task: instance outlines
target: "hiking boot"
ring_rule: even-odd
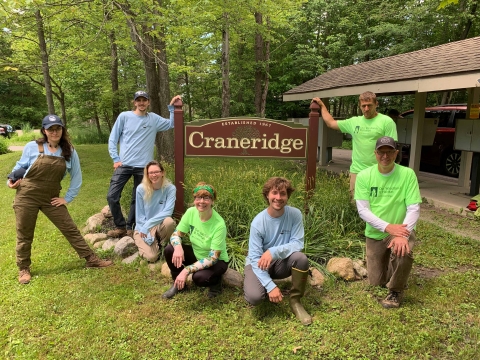
[[[20,284],[27,284],[30,282],[31,278],[31,276],[29,267],[25,267],[27,268],[20,269],[19,274],[18,280]]]
[[[403,292],[398,292],[390,290],[389,294],[387,296],[384,300],[381,301],[382,306],[385,308],[399,308],[401,302],[403,298]]]
[[[209,290],[207,294],[208,299],[212,299],[216,297],[221,294],[222,290],[222,283],[220,278],[220,281],[216,284],[209,286]]]
[[[107,234],[108,237],[115,238],[120,238],[127,235],[127,230],[122,228],[116,228],[116,229],[108,231]]]
[[[100,258],[94,253],[85,258],[86,262],[86,267],[89,268],[102,268],[107,267],[113,265],[113,261],[109,260],[104,260]]]
[[[133,238],[134,232],[132,229],[128,229],[127,231],[126,229],[126,236],[128,236],[132,238]]]

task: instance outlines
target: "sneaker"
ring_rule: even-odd
[[[133,238],[134,232],[132,229],[128,229],[127,231],[126,229],[126,236],[128,236],[132,238]]]
[[[108,231],[107,234],[108,237],[115,238],[120,238],[127,235],[127,230],[122,228],[116,228],[116,229]]]
[[[30,282],[31,278],[30,270],[28,266],[27,268],[20,269],[19,274],[18,280],[20,284],[27,284]]]
[[[403,298],[403,292],[398,292],[390,290],[389,294],[387,296],[384,300],[381,301],[382,306],[385,308],[399,308],[401,302]]]
[[[85,258],[86,262],[86,267],[89,268],[102,268],[107,267],[113,265],[113,261],[108,260],[104,260],[100,258],[95,254],[93,253]]]

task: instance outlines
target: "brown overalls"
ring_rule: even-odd
[[[66,162],[64,158],[44,154],[43,145],[38,144],[40,155],[31,167],[26,176],[21,182],[17,190],[13,206],[16,216],[17,242],[16,251],[17,265],[20,270],[31,265],[31,247],[33,240],[38,211],[41,210],[48,218],[63,234],[78,254],[80,258],[85,258],[93,253],[70,216],[67,207],[63,205],[58,207],[51,205],[51,198],[58,197],[61,189],[61,181],[64,176],[66,169]]]

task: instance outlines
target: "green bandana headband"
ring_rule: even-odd
[[[197,186],[193,191],[194,194],[200,190],[207,190],[213,197],[214,195],[213,189],[210,186],[206,185],[200,185],[202,186]]]

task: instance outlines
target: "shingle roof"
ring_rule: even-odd
[[[458,74],[480,70],[480,37],[475,37],[412,52],[374,60],[331,70],[288,91],[284,95],[298,94],[343,87],[407,80]]]

